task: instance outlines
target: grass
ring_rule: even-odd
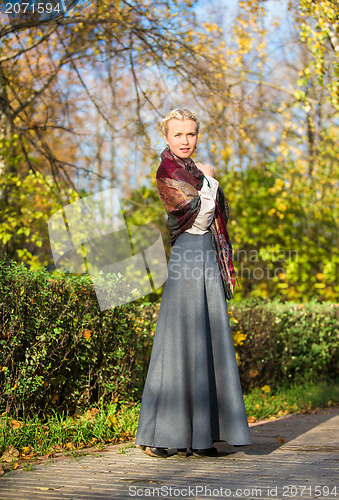
[[[35,457],[44,456],[51,458],[57,453],[66,453],[76,457],[80,454],[86,453],[86,449],[94,446],[98,449],[110,443],[123,443],[134,439],[136,433],[140,408],[140,403],[122,403],[108,406],[104,408],[92,408],[76,418],[70,415],[56,413],[48,415],[43,422],[37,417],[24,421],[17,420],[6,414],[0,415],[0,452],[13,452],[13,460],[8,462],[6,467],[17,468],[18,461],[26,463],[25,467],[29,469],[29,464]],[[253,389],[250,394],[244,395],[244,400],[248,418],[250,422],[259,420],[279,417],[291,413],[305,413],[313,409],[335,406],[339,404],[339,384],[333,381],[328,382],[296,384],[286,389],[280,389],[273,392],[269,386]],[[122,446],[118,453],[125,453],[127,449],[134,445],[130,443]],[[19,457],[15,456],[15,449],[19,453]]]
[[[250,422],[264,419],[280,417],[292,413],[305,413],[318,408],[335,406],[339,405],[339,383],[334,381],[326,382],[295,384],[287,388],[280,389],[273,392],[269,386],[265,386],[253,389],[250,393],[244,396],[244,400],[248,418]]]
[[[120,405],[114,404],[101,409],[93,408],[77,418],[69,415],[55,413],[47,416],[43,422],[37,416],[25,422],[11,418],[7,414],[0,415],[0,451],[3,452],[11,446],[20,452],[20,459],[31,459],[37,456],[45,456],[49,457],[61,452],[70,453],[74,456],[81,450],[95,446],[98,450],[109,443],[118,443],[133,439],[136,433],[140,403],[124,403]]]

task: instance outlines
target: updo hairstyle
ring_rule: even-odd
[[[160,124],[161,129],[164,136],[167,137],[168,133],[168,121],[172,119],[182,120],[186,120],[188,119],[193,120],[196,124],[196,130],[198,135],[200,123],[198,119],[194,116],[192,112],[187,109],[181,110],[179,110],[175,109],[170,111],[162,121]]]

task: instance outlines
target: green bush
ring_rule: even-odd
[[[33,272],[14,262],[2,262],[0,268],[0,410],[13,415],[25,417],[52,409],[75,411],[76,407],[85,408],[100,401],[106,403],[133,398],[133,392],[140,390],[143,382],[142,354],[144,349],[144,329],[150,328],[140,314],[145,305],[137,301],[104,311],[100,310],[94,288],[89,275],[52,275],[44,270]],[[114,294],[114,285],[109,292]]]
[[[256,386],[268,385],[273,387],[288,386],[293,382],[311,381],[315,382],[329,378],[334,380],[338,375],[338,323],[339,309],[338,305],[326,302],[320,303],[313,301],[307,303],[299,304],[289,302],[281,303],[276,300],[272,301],[265,299],[252,299],[237,303],[233,303],[230,307],[231,322],[235,335],[241,334],[242,343],[236,347],[239,369],[243,390],[247,391]]]

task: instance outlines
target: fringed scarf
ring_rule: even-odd
[[[172,246],[179,235],[192,226],[201,208],[201,199],[198,192],[202,188],[204,177],[203,171],[199,170],[192,159],[182,160],[166,148],[161,155],[162,160],[156,174],[156,180],[159,196],[168,216],[169,231],[171,236],[170,241]],[[226,299],[232,299],[236,275],[232,262],[233,254],[231,244],[226,226],[229,216],[228,204],[223,191],[219,185],[217,192],[215,210],[213,220],[209,227],[213,237],[212,241],[214,250],[216,254],[221,275]]]

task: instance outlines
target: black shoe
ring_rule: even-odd
[[[197,457],[215,457],[219,455],[218,450],[214,447],[207,449],[192,449],[193,455]]]
[[[142,451],[147,455],[152,457],[161,458],[167,458],[168,456],[166,449],[163,448],[149,447],[146,446],[142,448]]]

